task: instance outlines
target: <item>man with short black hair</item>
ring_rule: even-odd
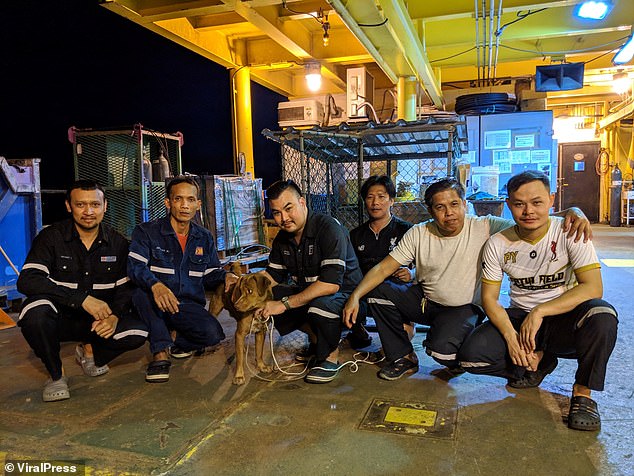
[[[94,377],[105,374],[109,369],[106,364],[122,353],[143,345],[148,334],[147,329],[132,310],[132,287],[126,274],[127,240],[113,229],[102,223],[107,206],[104,190],[96,182],[89,180],[78,180],[67,189],[65,205],[72,217],[43,229],[35,238],[17,283],[18,290],[27,296],[20,314],[18,323],[26,340],[45,365],[51,377],[43,390],[43,400],[47,402],[68,399],[70,395],[67,378],[64,373],[60,356],[60,342],[79,341],[75,351],[76,359],[85,374]]]
[[[403,236],[413,225],[392,214],[391,210],[396,196],[396,187],[388,175],[372,175],[364,182],[361,188],[361,194],[368,216],[368,220],[350,232],[350,237],[363,274],[367,273],[393,250]],[[406,292],[407,288],[415,284],[415,270],[407,266],[401,266],[379,286],[386,286],[395,288],[402,292]],[[371,338],[369,334],[364,341],[363,335],[368,333],[364,329],[365,319],[358,319],[347,337],[353,348],[365,347],[370,344]],[[404,323],[409,335],[414,336],[414,329],[411,323]]]
[[[167,184],[165,206],[169,213],[167,217],[138,225],[133,232],[128,261],[128,275],[140,288],[134,292],[133,300],[141,318],[145,321],[150,331],[149,338],[153,361],[147,366],[146,381],[152,383],[168,382],[170,365],[169,355],[175,358],[188,358],[195,352],[202,352],[205,347],[215,345],[225,337],[221,326],[217,319],[206,311],[205,288],[211,289],[224,280],[226,289],[238,278],[221,267],[211,232],[192,221],[201,206],[198,184],[193,177],[184,176],[173,179]],[[176,340],[172,339],[171,330],[176,332]]]
[[[338,349],[342,327],[341,312],[348,296],[361,279],[362,275],[346,229],[335,218],[309,211],[299,188],[292,180],[277,181],[266,190],[273,217],[280,230],[273,243],[269,258],[269,264],[263,273],[272,281],[275,300],[267,302],[259,312],[265,318],[275,316],[275,326],[282,336],[298,329],[308,333],[311,343],[307,352],[296,356],[297,360],[308,361],[313,353],[316,362],[304,379],[310,383],[323,383],[332,381],[339,372]],[[290,277],[293,285],[287,286]]]
[[[462,365],[468,372],[506,377],[510,386],[519,389],[537,387],[557,365],[557,357],[576,358],[578,363],[568,419],[569,428],[580,430],[600,430],[600,417],[596,402],[591,399],[591,390],[603,391],[607,363],[615,344],[618,323],[616,310],[602,298],[603,288],[599,262],[592,242],[575,242],[565,234],[563,219],[548,216],[554,201],[548,178],[539,171],[526,171],[511,178],[507,184],[508,195],[507,204],[517,225],[492,236],[484,246],[482,268],[482,302],[490,321],[477,328],[464,343],[459,356]],[[510,308],[506,309],[499,303],[500,286],[505,273],[510,279]]]

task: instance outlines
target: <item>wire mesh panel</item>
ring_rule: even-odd
[[[264,135],[281,143],[283,178],[294,180],[306,195],[308,203],[312,210],[329,214],[337,219],[350,230],[366,220],[364,208],[359,192],[361,184],[371,175],[389,175],[395,183],[397,191],[393,213],[405,220],[415,223],[428,219],[429,215],[424,204],[424,193],[430,183],[437,179],[454,175],[455,159],[467,148],[465,123],[444,118],[439,120],[431,119],[407,123],[403,121],[379,125],[370,123],[354,127],[346,124],[340,126],[306,130],[287,129],[281,132],[264,131]]]
[[[202,213],[203,221],[202,225],[209,229],[216,239],[216,246],[223,256],[231,254],[247,254],[247,248],[252,249],[265,242],[263,219],[264,209],[262,187],[262,179],[252,179],[244,176],[228,175],[219,175],[215,176],[202,176],[198,178],[201,185],[203,206]]]
[[[149,130],[137,125],[130,129],[124,130],[100,130],[71,128],[72,135],[71,140],[74,146],[75,179],[86,179],[95,180],[104,187],[108,201],[108,210],[103,221],[112,226],[126,237],[130,237],[135,226],[142,222],[165,216],[165,177],[181,174],[181,135],[170,135]]]

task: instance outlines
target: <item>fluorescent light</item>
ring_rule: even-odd
[[[611,2],[607,1],[585,1],[577,7],[576,11],[576,15],[581,18],[595,20],[600,20],[604,19],[612,8]]]
[[[631,35],[626,43],[619,51],[612,60],[614,64],[623,64],[627,63],[633,59],[634,55],[634,35]]]
[[[305,75],[307,86],[310,91],[315,92],[319,90],[321,86],[322,77],[321,76],[321,67],[319,63],[313,62],[309,62],[304,65],[305,71]]]

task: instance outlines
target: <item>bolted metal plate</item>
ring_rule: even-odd
[[[450,439],[454,438],[457,419],[457,408],[420,402],[407,402],[384,399],[374,399],[360,424],[358,429],[392,433],[412,436]]]

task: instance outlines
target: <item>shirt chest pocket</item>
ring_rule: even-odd
[[[65,255],[61,254],[56,257],[56,264],[55,269],[57,275],[58,273],[60,277],[75,277],[79,271],[79,264],[78,260],[74,260],[72,256]]]
[[[208,266],[209,262],[209,256],[205,255],[193,255],[189,257],[189,276],[194,277],[202,278]]]
[[[118,275],[120,265],[115,256],[102,256],[99,261],[95,266],[97,275],[106,278],[114,277]]]
[[[153,248],[152,251],[152,258],[153,264],[163,267],[167,266],[173,268],[173,254],[168,250],[160,248]]]

